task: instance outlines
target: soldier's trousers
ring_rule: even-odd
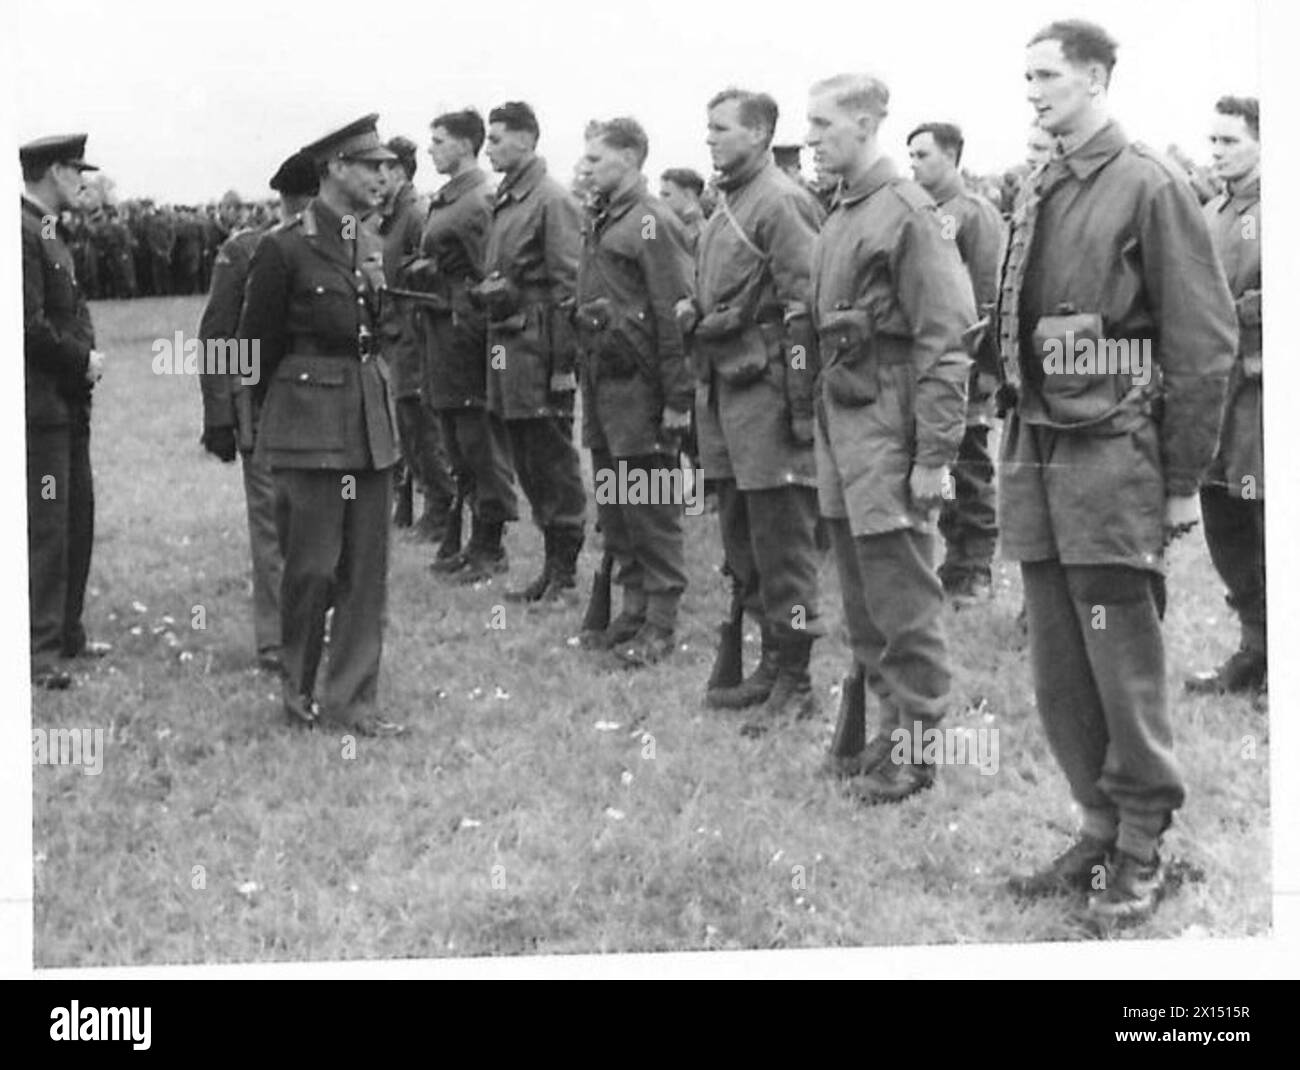
[[[779,641],[798,635],[819,637],[822,633],[818,608],[818,568],[820,556],[814,542],[818,518],[817,489],[794,485],[740,492],[734,479],[718,479],[719,517],[726,569],[738,585],[744,609]]]
[[[855,662],[864,667],[866,679],[881,705],[880,731],[887,734],[896,726],[911,731],[916,720],[935,726],[944,714],[943,704],[950,690],[951,676],[941,621],[944,593],[933,566],[935,537],[909,528],[880,534],[853,536],[848,518],[824,518],[837,562],[846,626]]]
[[[436,415],[440,420],[455,481],[471,506],[472,514],[481,523],[504,524],[518,519],[510,441],[504,422],[494,414],[482,407],[440,410]]]
[[[951,469],[955,497],[944,502],[939,517],[939,529],[946,543],[946,557],[939,569],[940,579],[950,582],[970,576],[989,577],[998,534],[993,462],[988,446],[989,426],[972,425],[966,428],[960,444],[956,462]]]
[[[57,657],[73,657],[81,652],[87,641],[82,619],[94,537],[94,493],[89,448],[90,436],[89,413],[74,415],[72,426],[27,428],[27,497],[29,572],[30,659],[33,672],[49,668]]]
[[[434,419],[417,394],[397,398],[395,406],[398,419],[398,429],[404,460],[417,485],[428,500],[432,502],[435,512],[445,513],[454,498],[456,487],[440,421]]]
[[[612,555],[617,566],[613,581],[624,589],[624,605],[646,605],[646,621],[670,631],[675,627],[680,600],[687,584],[682,520],[684,512],[684,501],[630,504],[603,502],[597,498],[597,516],[606,551]],[[647,486],[657,482],[654,472],[677,467],[677,459],[664,454],[616,458],[607,451],[592,449],[593,474],[599,487],[602,470],[618,473],[620,461],[631,479],[634,472],[644,472]]]
[[[257,652],[263,654],[278,650],[281,646],[280,591],[283,575],[283,566],[276,525],[276,495],[274,478],[270,469],[255,461],[253,452],[242,455],[242,464],[253,573],[253,612],[254,635]]]
[[[1231,495],[1225,486],[1207,485],[1199,490],[1206,540],[1213,563],[1228,590],[1228,603],[1238,613],[1241,629],[1241,645],[1247,649],[1266,651],[1266,604],[1264,499],[1244,499]]]
[[[580,535],[584,526],[586,493],[582,483],[579,457],[572,441],[573,419],[565,417],[540,417],[505,421],[515,473],[530,504],[534,521],[539,528],[561,530]]]
[[[359,721],[376,700],[381,656],[389,545],[389,520],[392,504],[392,474],[390,469],[357,471],[277,469],[273,472],[276,496],[276,523],[284,565],[280,600],[283,663],[286,681],[304,695],[318,698],[324,719],[343,724]],[[326,615],[331,606],[330,654],[323,688],[316,689],[317,672],[323,650]]]
[[[1021,563],[1036,701],[1048,741],[1084,814],[1083,831],[1106,840],[1118,833],[1118,848],[1145,860],[1151,856],[1172,812],[1184,803],[1184,787],[1174,759],[1165,688],[1165,664],[1159,607],[1163,590],[1158,574],[1124,566],[1091,565],[1063,566],[1058,559]]]

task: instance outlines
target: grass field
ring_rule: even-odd
[[[996,600],[946,620],[956,672],[949,723],[999,729],[999,771],[986,777],[970,766],[943,769],[935,789],[893,808],[864,809],[815,773],[831,733],[839,677],[847,663],[833,565],[824,569],[823,605],[832,629],[813,659],[824,716],[750,742],[738,735],[739,718],[703,710],[700,698],[725,597],[714,517],[687,518],[690,577],[675,659],[641,675],[605,674],[569,643],[579,616],[508,609],[504,629],[489,628],[500,586],[464,590],[440,584],[425,568],[432,550],[395,533],[381,699],[386,714],[411,726],[404,740],[358,742],[352,755],[338,736],[292,732],[282,721],[276,685],[253,669],[248,552],[240,473],[201,452],[199,388],[194,379],[151,374],[150,342],[196,326],[198,298],[96,304],[92,311],[110,369],[97,391],[94,437],[98,529],[87,616],[92,635],[115,643],[115,655],[81,674],[74,691],[36,696],[33,727],[104,729],[103,773],[43,765],[34,769],[35,964],[62,966],[1069,940],[1086,935],[1061,900],[1021,906],[1002,887],[1007,876],[1055,854],[1073,827],[1070,797],[1038,725],[1015,615],[1020,599],[1016,572],[999,563]],[[1225,657],[1236,635],[1199,533],[1173,550],[1167,635],[1173,716],[1190,795],[1165,843],[1183,881],[1152,920],[1121,938],[1263,935],[1270,930],[1267,708],[1244,700],[1192,699],[1181,694],[1181,676]],[[508,531],[513,582],[533,576],[540,562],[540,534],[523,522]],[[585,585],[599,557],[590,543],[581,560]],[[204,607],[206,629],[191,628],[196,605]]]

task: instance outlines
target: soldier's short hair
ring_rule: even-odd
[[[482,117],[476,109],[469,108],[461,110],[443,113],[434,118],[429,127],[440,127],[453,137],[469,141],[473,155],[477,156],[485,139],[485,125]]]
[[[1098,24],[1082,19],[1056,20],[1037,32],[1028,42],[1028,47],[1046,40],[1058,40],[1063,56],[1073,64],[1099,63],[1105,69],[1107,86],[1116,61],[1118,43]]]
[[[729,87],[717,93],[708,103],[707,109],[711,110],[727,101],[734,100],[738,101],[738,114],[741,124],[750,129],[761,129],[765,131],[764,145],[770,144],[774,136],[779,114],[779,109],[775,99],[766,93],[749,91],[735,87]]]
[[[697,172],[689,168],[671,168],[664,171],[660,177],[662,181],[670,182],[682,189],[691,191],[697,197],[702,195],[705,184],[704,178]]]
[[[907,145],[916,137],[925,133],[929,133],[935,143],[941,150],[953,152],[955,156],[955,164],[960,165],[962,155],[964,147],[964,138],[960,127],[956,124],[941,122],[928,122],[920,125],[909,133],[906,140]]]
[[[812,94],[833,93],[836,105],[843,109],[853,111],[864,111],[874,116],[879,121],[888,115],[889,89],[882,79],[868,73],[847,73],[834,76],[816,83],[812,87]]]
[[[395,136],[385,143],[384,147],[395,154],[397,158],[394,162],[400,165],[405,173],[408,181],[413,179],[417,169],[417,162],[418,146],[410,139],[400,136]]]
[[[525,102],[511,101],[492,109],[489,114],[489,123],[501,123],[507,130],[528,132],[537,140],[540,135],[539,123],[532,107]]]
[[[603,121],[588,125],[586,136],[588,140],[598,139],[616,150],[633,149],[637,167],[643,166],[648,154],[648,137],[643,127],[632,117],[617,117],[607,121]]]
[[[1257,98],[1249,97],[1224,96],[1215,103],[1215,110],[1218,114],[1242,117],[1249,132],[1254,140],[1259,141],[1259,102]]]

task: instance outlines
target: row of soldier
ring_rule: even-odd
[[[745,735],[819,714],[808,665],[822,626],[817,569],[827,544],[836,563],[851,654],[827,771],[865,803],[898,802],[934,784],[935,763],[897,759],[895,733],[938,729],[950,702],[951,669],[940,620],[945,588],[934,554],[944,501],[972,504],[971,552],[949,522],[949,588],[978,597],[995,537],[1022,572],[1033,684],[1048,740],[1083,815],[1078,836],[1061,855],[1012,886],[1022,895],[1083,894],[1099,920],[1147,917],[1164,887],[1159,844],[1186,792],[1173,753],[1161,632],[1166,548],[1204,515],[1212,554],[1242,623],[1241,649],[1197,685],[1219,692],[1262,682],[1265,657],[1260,403],[1257,103],[1230,97],[1217,106],[1213,142],[1224,191],[1205,208],[1178,166],[1125,136],[1106,108],[1117,45],[1098,25],[1072,19],[1047,26],[1029,41],[1023,75],[1048,151],[1026,178],[1006,236],[997,241],[997,213],[956,179],[961,135],[947,123],[925,124],[908,139],[916,181],[905,179],[879,146],[889,90],[873,75],[839,75],[811,86],[807,138],[819,174],[837,182],[830,211],[771,159],[778,107],[767,94],[728,88],[707,102],[707,138],[720,199],[695,238],[642,176],[649,140],[632,118],[591,124],[579,170],[584,203],[546,172],[536,114],[523,102],[436,116],[428,152],[446,181],[425,208],[410,186],[409,154],[383,145],[371,115],[302,148],[274,176],[284,222],[233,236],[219,254],[201,334],[260,344],[258,382],[206,376],[204,446],[227,461],[244,454],[261,660],[281,675],[283,708],[292,723],[387,737],[405,730],[381,713],[378,700],[394,465],[436,426],[471,527],[468,546],[442,545],[432,568],[452,581],[491,585],[508,570],[502,529],[518,517],[517,480],[546,547],[540,575],[503,597],[537,606],[576,607],[576,567],[589,521],[572,426],[578,394],[596,480],[616,471],[621,482],[673,472],[693,428],[700,463],[717,496],[724,569],[733,582],[732,629],[746,613],[761,627],[762,659],[742,680],[715,669],[703,698],[714,709],[743,709]],[[685,574],[681,501],[597,497],[597,519],[621,612],[581,637],[609,663],[639,669],[671,657]],[[1155,375],[1142,378],[1129,366],[1060,373],[1046,355],[1078,340],[1132,340],[1154,351]],[[993,402],[1004,420],[994,516],[986,436]],[[502,182],[493,192],[477,159],[483,145]],[[867,739],[867,694],[874,696],[876,735]]]

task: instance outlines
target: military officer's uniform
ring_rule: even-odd
[[[817,465],[820,510],[827,521],[837,562],[846,620],[855,664],[844,693],[861,692],[862,681],[877,695],[881,710],[877,739],[839,771],[861,775],[854,788],[868,803],[899,798],[930,784],[935,768],[890,762],[893,730],[933,729],[942,718],[951,676],[941,622],[942,588],[934,567],[935,510],[912,499],[909,479],[915,467],[937,468],[953,463],[963,434],[970,363],[964,335],[977,319],[971,284],[953,243],[944,237],[935,204],[919,185],[901,177],[890,159],[881,158],[838,196],[813,252],[813,305],[823,368],[818,396]],[[841,716],[860,716],[860,711],[844,708]]]
[[[527,602],[549,597],[573,588],[576,563],[583,541],[586,496],[581,479],[579,458],[572,441],[576,345],[570,318],[580,248],[581,214],[573,195],[547,174],[545,161],[536,156],[502,181],[495,196],[485,259],[486,279],[479,289],[488,319],[487,406],[504,421],[510,438],[514,468],[546,543],[546,560],[541,577],[517,595]]]
[[[1013,220],[998,302],[1003,365],[1020,398],[1006,419],[999,468],[1003,552],[1022,566],[1036,699],[1047,737],[1084,816],[1074,858],[1089,850],[1096,865],[1113,849],[1140,868],[1156,866],[1158,839],[1184,800],[1185,787],[1175,760],[1165,688],[1165,655],[1161,633],[1166,499],[1194,494],[1214,452],[1225,388],[1237,345],[1237,316],[1196,197],[1182,173],[1152,151],[1128,140],[1116,122],[1110,120],[1083,142],[1052,158],[1029,177]],[[1044,360],[1079,338],[1149,343],[1154,369],[1145,388],[1132,374],[1061,374]],[[1018,888],[1033,890],[1069,861],[1065,856]]]
[[[1203,209],[1235,303],[1240,342],[1228,385],[1228,398],[1217,452],[1199,492],[1206,539],[1213,562],[1228,589],[1228,601],[1240,621],[1240,649],[1219,669],[1199,675],[1188,682],[1193,691],[1238,690],[1266,685],[1267,647],[1265,569],[1262,368],[1260,181],[1258,170],[1247,180],[1217,196]]]
[[[774,165],[770,152],[762,154],[716,182],[721,196],[701,235],[696,256],[696,294],[700,316],[690,341],[698,380],[695,406],[698,443],[705,476],[717,486],[725,566],[746,612],[762,623],[763,662],[738,688],[715,689],[706,697],[711,706],[740,707],[766,701],[776,715],[796,696],[801,716],[812,712],[808,667],[812,640],[823,632],[818,609],[817,495],[812,439],[812,385],[816,375],[816,348],[809,325],[810,254],[823,214],[812,195]],[[766,717],[746,726],[758,731]]]
[[[94,500],[89,448],[92,386],[86,375],[95,340],[90,313],[75,276],[73,256],[57,212],[24,194],[21,201],[23,292],[23,333],[27,451],[27,499],[31,673],[34,682],[45,687],[67,687],[71,680],[57,666],[57,659],[86,653],[88,644],[82,618],[94,536]],[[66,162],[83,170],[97,170],[82,159],[86,134],[41,139],[20,147],[20,159],[30,164]]]
[[[633,503],[602,500],[601,483],[628,488],[638,472],[657,484],[660,473],[679,470],[680,432],[662,427],[664,409],[674,409],[688,421],[694,393],[673,308],[691,295],[693,268],[688,236],[666,204],[651,195],[641,175],[607,197],[595,198],[584,229],[575,318],[582,340],[583,444],[591,450],[599,526],[617,568],[615,580],[623,589],[622,614],[605,630],[604,643],[626,662],[637,665],[660,660],[671,647],[680,600],[687,583],[682,528],[683,500]]]
[[[373,350],[383,272],[380,238],[354,218],[344,219],[319,196],[298,217],[264,235],[254,252],[239,327],[239,338],[260,341],[262,377],[256,388],[262,402],[255,459],[272,469],[276,496],[276,520],[284,566],[280,600],[286,712],[298,720],[314,721],[318,693],[320,718],[366,733],[374,725],[386,595],[393,466],[400,456],[387,363]],[[380,144],[372,115],[304,148],[320,163],[332,158],[382,160],[395,158]],[[324,644],[326,615],[331,606],[330,655],[324,687],[318,692],[315,679]]]
[[[988,330],[976,352],[968,386],[966,426],[952,470],[952,496],[944,500],[939,519],[939,530],[946,544],[946,556],[939,568],[939,577],[950,594],[970,594],[991,582],[991,565],[997,541],[997,519],[993,461],[987,445],[992,424],[997,352],[994,332]],[[1002,225],[998,211],[988,200],[966,187],[960,173],[954,172],[946,184],[929,191],[938,207],[938,215],[944,235],[954,241],[970,277],[979,314],[990,314],[996,301]]]

